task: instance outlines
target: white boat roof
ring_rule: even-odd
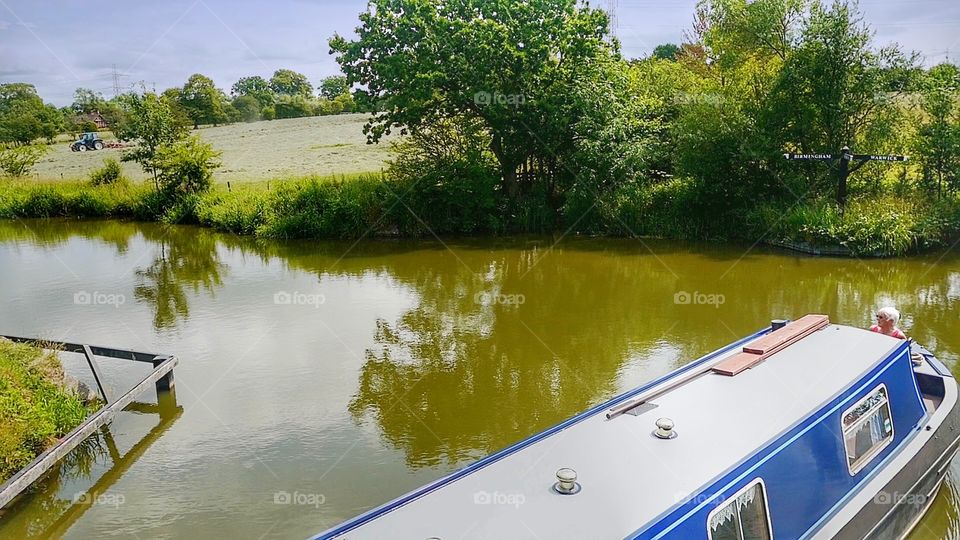
[[[624,538],[691,496],[826,403],[893,352],[902,341],[865,330],[832,324],[776,353],[762,363],[733,377],[709,372],[650,400],[659,407],[638,416],[624,414],[608,420],[602,411],[367,522],[339,537],[353,540],[392,538],[410,539],[591,538]],[[564,497],[552,491],[558,468],[574,468],[583,491]],[[678,437],[664,441],[652,436],[657,417],[673,419]],[[739,346],[704,365],[711,365],[742,350]],[[489,415],[497,414],[493,403]]]

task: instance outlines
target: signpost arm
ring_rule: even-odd
[[[870,161],[870,158],[866,158],[864,159],[858,160],[859,162],[854,167],[850,168],[849,173],[850,174],[852,174],[865,165],[866,163]]]

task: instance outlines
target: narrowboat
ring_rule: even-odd
[[[403,539],[426,540],[485,539],[754,539],[851,538],[892,539],[907,536],[934,499],[960,443],[959,389],[950,371],[927,350],[913,342],[847,326],[831,324],[825,315],[808,315],[792,322],[774,321],[771,326],[316,536],[320,539]]]

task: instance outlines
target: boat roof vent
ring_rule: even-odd
[[[829,319],[827,315],[811,314],[803,317],[769,333],[743,347],[742,351],[719,362],[711,368],[713,372],[728,376],[733,376],[762,362],[774,354],[819,330],[829,325]]]

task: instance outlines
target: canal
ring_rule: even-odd
[[[867,327],[877,306],[893,303],[905,314],[901,327],[960,374],[960,250],[894,260],[818,259],[757,246],[576,238],[449,239],[444,241],[280,242],[257,240],[190,227],[103,221],[0,221],[0,333],[77,341],[178,355],[176,404],[134,406],[0,516],[0,538],[165,537],[302,538],[323,530],[767,325],[772,318],[793,318],[810,312],[827,313],[833,321]],[[948,482],[913,539],[957,538],[960,527],[960,465],[953,464]],[[132,367],[103,360],[102,367],[115,389],[137,379]],[[82,373],[81,363],[64,359],[71,373]]]

